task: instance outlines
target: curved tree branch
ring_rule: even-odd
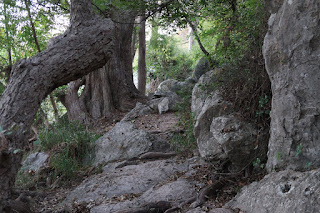
[[[198,34],[197,29],[190,19],[185,15],[184,16],[184,17],[192,29],[194,33],[194,35],[197,41],[200,48],[204,54],[208,57],[210,56],[210,53],[206,50],[201,41]]]

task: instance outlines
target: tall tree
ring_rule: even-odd
[[[12,53],[11,49],[9,31],[10,31],[9,28],[9,19],[8,15],[7,10],[8,5],[6,1],[4,1],[3,4],[3,9],[5,20],[4,18],[5,26],[5,33],[7,45],[8,61],[9,61],[8,66],[12,66]]]
[[[36,47],[38,52],[40,53],[41,51],[37,36],[37,35],[34,23],[32,17],[29,5],[30,5],[30,1],[28,0],[24,0],[25,5],[28,15],[28,17],[30,24],[32,32],[32,33]]]
[[[95,120],[104,116],[107,117],[116,110],[121,111],[127,111],[133,108],[137,100],[143,98],[133,83],[132,62],[132,37],[136,12],[131,10],[123,10],[114,8],[110,15],[110,16],[115,23],[115,30],[113,31],[114,43],[115,43],[112,57],[104,67],[89,74],[81,81],[78,83],[69,83],[67,93],[60,95],[60,98],[67,108],[69,120],[78,120],[83,123],[88,124]],[[78,90],[81,85],[85,86],[83,91],[80,97],[78,97]],[[69,104],[66,100],[69,100]]]
[[[188,37],[189,35],[188,40],[188,51],[191,51],[193,46],[194,46],[193,31],[191,27],[190,26],[189,24],[188,29]]]
[[[144,95],[146,91],[146,41],[145,28],[146,26],[145,15],[141,15],[140,18],[139,40],[139,51],[138,70],[138,90]]]
[[[54,42],[44,51],[29,59],[23,59],[15,63],[12,69],[12,76],[4,92],[0,101],[0,124],[1,128],[0,151],[0,200],[2,201],[10,197],[16,176],[27,140],[26,135],[33,121],[42,100],[56,88],[91,72],[105,65],[112,55],[114,42],[113,38],[114,26],[113,22],[109,19],[101,19],[94,15],[91,5],[91,1],[87,0],[71,0],[71,12],[70,25],[67,31]]]

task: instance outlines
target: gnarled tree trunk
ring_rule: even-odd
[[[131,109],[135,106],[137,100],[142,99],[143,97],[136,88],[133,82],[132,65],[132,36],[134,24],[135,13],[129,11],[125,13],[118,11],[114,11],[114,14],[110,15],[115,19],[114,41],[114,46],[112,58],[106,63],[104,67],[89,74],[85,77],[85,88],[78,100],[71,105],[65,104],[69,115],[73,114],[74,115],[79,114],[78,110],[83,106],[81,114],[83,115],[87,115],[87,121],[91,119],[91,121],[104,117],[108,117],[114,110],[127,111]],[[78,90],[74,90],[70,86],[65,99],[73,99],[77,96]],[[69,116],[69,120],[78,120],[86,124],[90,122],[83,122],[84,120],[78,116]]]
[[[12,189],[22,156],[22,153],[27,142],[26,136],[29,129],[42,100],[56,88],[102,67],[112,57],[114,24],[111,20],[98,18],[93,13],[90,0],[71,0],[71,20],[69,29],[45,50],[32,58],[20,60],[13,66],[10,80],[4,92],[0,101],[0,126],[6,130],[5,138],[1,137],[0,144],[0,199],[1,201],[10,197]]]

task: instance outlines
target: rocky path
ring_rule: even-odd
[[[109,131],[96,142],[96,156],[94,170],[85,172],[82,180],[75,180],[72,186],[67,188],[57,187],[45,190],[41,195],[33,199],[34,212],[96,212],[105,213],[164,212],[207,212],[211,209],[222,206],[225,201],[220,199],[212,200],[203,206],[205,193],[202,198],[198,195],[209,185],[213,185],[213,176],[210,174],[212,167],[199,157],[175,152],[168,142],[174,133],[181,131],[178,125],[179,118],[173,113],[165,113],[160,115],[151,111],[147,105],[139,105],[129,113]],[[235,195],[234,187],[230,187],[228,197]],[[218,190],[212,194],[218,194]]]

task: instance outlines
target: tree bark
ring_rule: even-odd
[[[42,52],[39,44],[37,35],[35,27],[31,13],[29,5],[31,4],[29,0],[26,0],[24,1],[25,5],[28,15],[28,17],[30,24],[33,37],[38,53]],[[58,110],[53,96],[52,93],[48,96],[50,97],[50,101],[54,111],[54,115],[56,120],[58,120]]]
[[[145,27],[146,24],[145,17],[144,15],[140,17],[140,21],[139,38],[139,51],[138,70],[138,90],[144,95],[145,95],[146,89],[146,46]]]
[[[54,114],[54,118],[55,116],[56,122],[59,118],[59,114],[58,110],[54,97],[52,93],[49,95],[49,96],[51,104],[53,108]]]
[[[106,65],[113,103],[114,108],[121,111],[127,111],[132,109],[135,105],[137,101],[143,101],[144,98],[135,86],[133,81],[132,62],[132,50],[131,46],[132,42],[132,36],[134,24],[136,13],[132,11],[126,11],[122,12],[116,11],[112,15],[113,19],[118,23],[115,26],[114,36],[116,39],[114,40],[115,44],[114,53],[112,58]]]
[[[188,51],[190,52],[191,51],[194,44],[193,33],[193,31],[191,27],[190,26],[189,24],[188,29],[188,36],[189,34],[188,43]]]
[[[132,37],[135,17],[135,13],[129,11],[125,12],[115,11],[111,16],[116,22],[114,32],[113,30],[114,43],[115,43],[112,57],[104,67],[87,75],[85,81],[85,88],[82,94],[79,98],[79,103],[85,106],[82,110],[82,114],[86,114],[91,118],[91,122],[102,117],[107,117],[116,110],[121,111],[127,111],[133,108],[138,100],[142,101],[143,98],[133,83],[132,66]],[[71,111],[76,111],[80,108],[75,105],[65,105],[69,114],[76,114]],[[71,91],[70,89],[66,95],[66,99],[70,99],[69,96],[76,97],[78,92],[75,90]],[[77,120],[79,119],[70,116],[71,120]],[[83,118],[80,118],[79,122],[83,122]]]
[[[89,124],[91,120],[90,119],[88,114],[86,111],[84,106],[80,100],[78,96],[78,91],[79,89],[84,83],[81,78],[76,80],[69,83],[68,82],[67,93],[59,96],[59,99],[68,110],[70,108],[74,110],[68,111],[67,112],[68,120],[71,121],[75,121],[75,120],[79,121],[84,124]]]
[[[108,19],[100,19],[94,16],[92,10],[90,0],[71,0],[71,23],[69,29],[44,51],[29,59],[23,59],[14,64],[12,71],[12,75],[0,101],[0,126],[12,134],[5,135],[7,146],[3,145],[0,152],[0,200],[8,198],[11,194],[12,189],[22,156],[22,153],[27,143],[27,132],[31,125],[42,100],[56,88],[102,67],[111,58],[114,43],[113,38],[114,25],[112,21]]]
[[[136,30],[137,26],[134,26],[134,28],[132,38],[131,50],[132,54],[132,63],[134,59],[136,53],[137,47],[136,42],[137,44],[137,31],[136,33],[137,29]]]
[[[85,106],[84,110],[94,119],[98,119],[104,116],[108,116],[108,115],[115,110],[113,103],[113,99],[112,97],[110,85],[110,81],[107,70],[107,66],[106,66],[93,72],[86,76],[86,81],[85,88],[82,95],[81,94],[80,100]]]

